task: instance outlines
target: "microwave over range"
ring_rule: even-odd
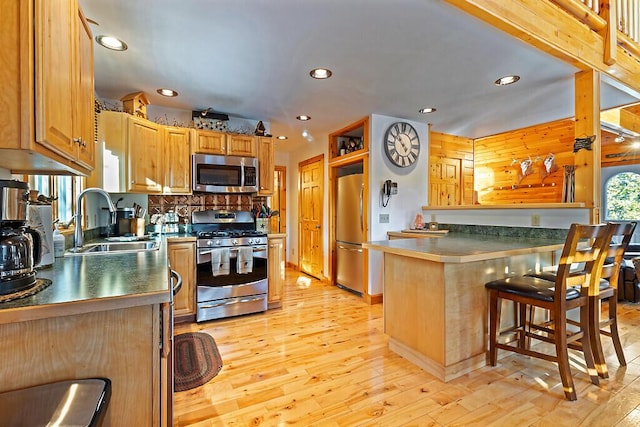
[[[258,191],[258,158],[228,156],[201,154],[194,154],[192,168],[192,187],[193,191],[220,193],[254,193]]]

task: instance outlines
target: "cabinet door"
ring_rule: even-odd
[[[269,308],[272,308],[281,306],[283,289],[284,289],[285,273],[284,237],[278,237],[276,238],[269,238],[268,245],[268,302]]]
[[[93,47],[91,31],[85,18],[80,9],[77,11],[77,39],[78,43],[76,51],[77,74],[74,123],[74,136],[77,140],[77,157],[76,162],[89,169],[93,169],[95,164],[94,120],[95,122],[94,88]]]
[[[190,181],[191,177],[190,168],[191,151],[190,144],[190,130],[186,128],[170,127],[164,127],[164,172],[163,193],[168,194],[187,194],[191,192],[190,187]]]
[[[74,90],[75,74],[73,49],[77,44],[75,38],[77,4],[74,0],[62,1],[35,0],[36,37],[35,54],[36,58],[35,87],[36,117],[35,121],[36,133],[36,141],[58,154],[74,160],[77,147],[73,140]]]
[[[196,313],[195,300],[195,242],[174,242],[168,241],[167,248],[168,257],[171,268],[179,273],[183,280],[181,289],[174,297],[174,314],[177,323],[181,320],[192,320]]]
[[[258,195],[266,196],[270,196],[273,194],[274,174],[274,153],[273,140],[270,138],[259,138],[258,143],[259,178],[259,186]]]
[[[159,125],[149,121],[131,116],[128,116],[127,125],[127,160],[128,182],[127,189],[132,192],[149,193],[160,193],[162,189],[161,186],[162,177],[160,161],[161,161],[161,130]]]
[[[256,142],[256,138],[252,136],[242,135],[227,135],[227,155],[236,156],[252,157],[256,157],[257,153]]]
[[[193,153],[199,153],[225,155],[226,153],[226,141],[227,135],[223,133],[203,130],[197,130],[193,148]]]

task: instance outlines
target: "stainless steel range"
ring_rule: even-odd
[[[197,271],[196,275],[197,295],[197,310],[196,321],[198,322],[257,312],[266,311],[268,286],[267,267],[267,235],[256,230],[252,212],[245,211],[207,210],[192,213],[192,228],[197,237]]]

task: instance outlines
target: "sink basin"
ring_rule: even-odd
[[[72,256],[81,255],[115,254],[133,252],[138,252],[158,250],[160,245],[160,241],[135,241],[131,242],[112,242],[98,243],[85,245],[80,248],[73,248],[66,252],[66,255]]]

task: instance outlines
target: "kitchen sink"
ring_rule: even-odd
[[[140,252],[158,250],[160,246],[160,241],[133,241],[131,242],[113,242],[97,243],[85,245],[80,248],[72,248],[64,254],[70,256],[87,255],[97,255],[116,254],[134,252]]]

